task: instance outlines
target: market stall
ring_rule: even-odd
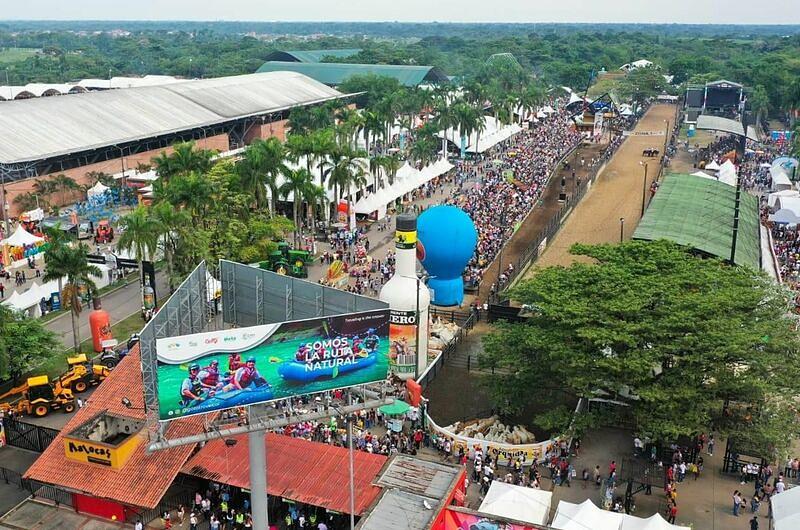
[[[24,263],[28,258],[33,257],[46,250],[45,239],[34,235],[26,231],[20,223],[13,234],[0,242],[0,248],[2,248],[2,255],[3,265],[8,267]]]

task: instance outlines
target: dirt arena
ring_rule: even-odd
[[[624,239],[630,239],[641,217],[643,184],[646,191],[646,197],[649,201],[649,185],[658,174],[660,158],[646,158],[642,156],[642,150],[652,147],[663,151],[665,137],[659,136],[631,136],[623,144],[594,183],[589,191],[568,218],[564,225],[531,270],[526,275],[532,274],[536,268],[557,265],[568,265],[577,259],[567,251],[575,243],[611,243],[620,241],[621,224]],[[674,124],[676,106],[672,105],[653,105],[637,125],[635,132],[664,131],[667,119]],[[648,163],[647,183],[644,182],[645,167],[640,162]],[[624,223],[620,223],[620,218],[624,218]]]

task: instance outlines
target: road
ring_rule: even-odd
[[[137,281],[101,297],[102,307],[109,312],[112,325],[132,315],[141,311],[141,302],[140,287]],[[65,313],[45,324],[48,329],[54,332],[62,342],[68,348],[73,346],[73,334],[70,313]],[[156,275],[157,295],[160,300],[166,300],[168,293],[168,286],[166,274],[162,271],[157,271]],[[81,340],[85,340],[91,336],[88,319],[91,311],[85,309],[79,317],[79,333]],[[128,337],[115,337],[122,342]]]

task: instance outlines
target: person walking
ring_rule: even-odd
[[[675,524],[677,513],[678,511],[677,506],[675,503],[671,503],[668,508],[668,522],[672,524]]]
[[[759,530],[759,523],[756,515],[750,521],[750,530]]]
[[[707,454],[711,456],[713,456],[715,441],[714,436],[710,434],[707,449]]]
[[[733,505],[733,515],[738,517],[739,515],[739,511],[742,500],[742,499],[738,490],[735,490],[732,497]]]

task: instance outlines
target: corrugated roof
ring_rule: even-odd
[[[438,513],[438,510],[432,509],[439,506],[439,500],[414,494],[396,489],[385,491],[377,503],[356,527],[360,530],[426,530]],[[431,509],[424,507],[426,501]]]
[[[166,85],[141,87],[83,94],[4,102],[0,114],[0,163],[34,161],[222,123],[234,119],[273,112],[341,97],[339,92],[297,72],[273,72],[200,80],[184,81]]]
[[[350,513],[348,449],[277,434],[270,433],[266,435],[267,486],[269,495],[276,496],[325,508],[344,513]],[[247,435],[236,436],[237,444],[230,448],[221,440],[214,440],[208,443],[183,466],[183,473],[243,488],[250,489],[248,447]],[[355,481],[355,512],[360,515],[370,506],[382,490],[372,484],[386,461],[385,456],[355,450],[354,457]]]
[[[634,233],[634,239],[647,240],[667,239],[726,260],[730,258],[733,235],[734,206],[736,188],[718,181],[682,174],[671,174],[666,176]],[[737,238],[735,261],[736,265],[746,265],[756,270],[760,269],[759,219],[758,200],[744,191],[740,200],[740,219]]]
[[[403,86],[416,86],[424,82],[439,83],[449,82],[447,76],[435,67],[427,66],[368,64],[333,63],[305,63],[281,61],[267,61],[259,68],[257,72],[273,72],[288,71],[301,73],[327,85],[337,86],[347,79],[355,75],[366,75],[370,74],[394,78]]]
[[[116,415],[144,420],[143,384],[141,375],[138,344],[119,364],[70,420],[55,439],[25,474],[26,478],[129,505],[150,509],[157,505],[194,449],[192,445],[146,454],[147,441],[143,440],[123,468],[119,470],[113,470],[98,464],[80,463],[66,458],[62,437],[63,433],[70,432],[102,411],[107,411]],[[203,430],[202,417],[171,421],[167,434],[170,438],[197,434]],[[124,396],[131,401],[132,409],[127,408],[120,402]]]
[[[437,499],[443,499],[450,490],[461,472],[461,468],[397,454],[390,462],[386,469],[375,483],[385,488],[396,488],[416,494]]]
[[[710,115],[702,114],[698,116],[696,127],[699,130],[712,130],[725,132],[740,136],[744,136],[744,129],[741,122],[731,119]],[[748,139],[755,141],[759,141],[755,130],[752,126],[748,126]]]
[[[352,48],[350,49],[329,49],[307,50],[276,51],[269,54],[265,59],[267,61],[291,61],[311,63],[321,62],[326,57],[346,58],[357,54],[362,51],[360,48]]]

